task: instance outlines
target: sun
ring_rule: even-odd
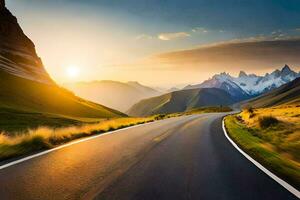
[[[66,73],[68,77],[74,79],[72,78],[77,78],[79,76],[80,70],[77,66],[70,66],[66,68]]]

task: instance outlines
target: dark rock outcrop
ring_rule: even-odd
[[[5,0],[0,0],[0,70],[20,77],[41,82],[49,84],[53,84],[53,82],[47,73],[40,58],[38,57],[36,52],[34,43],[26,36],[19,25],[16,17],[12,15],[10,11],[5,7]]]

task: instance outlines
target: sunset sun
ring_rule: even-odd
[[[80,70],[77,66],[70,66],[66,68],[66,76],[67,74],[68,78],[73,78],[71,79],[76,78],[79,76]]]

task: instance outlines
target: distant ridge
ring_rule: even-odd
[[[127,83],[123,82],[106,80],[101,80],[103,81],[82,82],[66,84],[64,86],[73,91],[77,95],[83,98],[85,98],[98,103],[103,104],[115,109],[125,112],[133,105],[139,101],[143,99],[161,95],[161,92],[149,87],[143,85],[137,82],[132,81]]]
[[[131,107],[127,113],[131,116],[144,116],[156,114],[167,114],[176,112],[180,112],[187,111],[194,108],[212,106],[218,106],[223,105],[223,106],[232,104],[235,100],[226,91],[216,88],[201,88],[198,89],[181,90],[169,93],[159,96],[143,100]]]

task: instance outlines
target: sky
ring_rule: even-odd
[[[257,73],[262,74],[278,68],[287,63],[296,71],[300,70],[299,50],[300,22],[300,0],[294,0],[131,0],[21,0],[7,0],[7,6],[17,17],[24,31],[35,43],[37,51],[50,75],[59,83],[79,81],[104,80],[137,81],[148,85],[169,87],[201,82],[214,74],[225,71],[236,75],[241,70],[251,73]]]

